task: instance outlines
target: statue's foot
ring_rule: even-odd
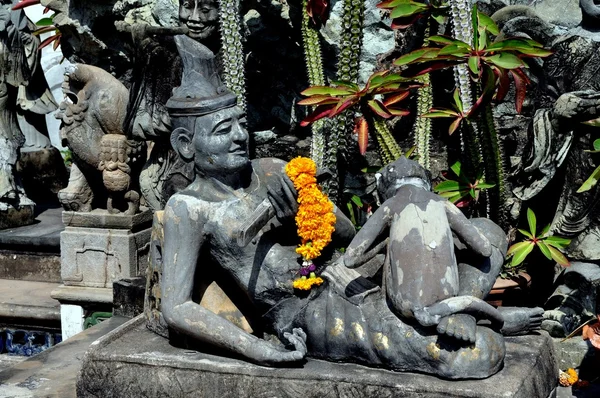
[[[71,173],[67,187],[59,191],[57,196],[64,209],[68,211],[85,212],[90,212],[92,208],[93,192],[84,176],[77,166],[74,163],[71,167]]]
[[[500,331],[503,335],[508,336],[524,335],[535,331],[540,330],[543,319],[544,311],[542,308],[538,307],[533,308],[515,307],[499,307],[498,310],[502,315],[504,319],[504,325]]]
[[[441,319],[437,326],[438,333],[451,337],[457,340],[472,344],[475,343],[476,338],[477,322],[474,316],[467,314],[452,314],[454,315],[447,316]]]

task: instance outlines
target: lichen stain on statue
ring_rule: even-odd
[[[111,213],[123,212],[129,215],[135,214],[139,208],[139,190],[137,181],[142,164],[145,159],[145,143],[131,139],[124,134],[122,126],[124,121],[128,98],[128,90],[118,80],[102,69],[89,65],[75,64],[65,77],[63,88],[66,99],[61,104],[57,116],[61,121],[61,137],[65,145],[69,147],[73,154],[73,163],[68,186],[59,193],[59,198],[66,211],[89,212],[97,208],[105,208]]]
[[[57,106],[49,90],[41,68],[38,48],[40,40],[33,34],[34,26],[27,18],[22,10],[16,11],[10,10],[14,2],[3,1],[0,7],[0,218],[0,229],[33,223],[33,202],[26,196],[20,176],[16,172],[17,161],[21,161],[21,168],[31,169],[35,175],[34,152],[40,150],[51,152],[60,159],[58,151],[51,146],[47,134],[44,115],[55,110]],[[58,165],[65,170],[61,160]]]
[[[307,293],[293,290],[292,282],[301,268],[296,249],[298,241],[294,219],[297,207],[295,190],[284,172],[284,162],[274,159],[249,160],[245,117],[234,96],[221,84],[211,51],[184,35],[176,40],[185,66],[182,84],[167,103],[174,129],[170,141],[182,159],[194,165],[195,179],[188,187],[169,198],[163,215],[155,217],[155,232],[152,244],[152,263],[148,276],[146,310],[149,328],[169,337],[174,345],[203,342],[223,355],[237,355],[263,366],[299,362],[306,356],[339,362],[353,362],[396,370],[424,372],[448,379],[486,378],[501,369],[505,352],[502,334],[521,334],[540,328],[541,308],[495,309],[483,301],[498,274],[507,248],[507,236],[490,220],[469,220],[444,199],[430,192],[429,175],[416,163],[403,158],[385,168],[379,181],[386,201],[355,237],[353,224],[336,208],[336,223],[332,241],[317,266],[326,282]],[[201,304],[206,286],[215,280],[245,316],[254,333],[249,333],[227,319]],[[362,275],[363,267],[384,252],[383,282]],[[416,278],[417,289],[408,288],[401,282],[402,274],[432,273],[431,278]],[[470,260],[457,262],[450,230],[455,232]],[[250,219],[259,225],[248,229],[254,236],[239,240]],[[334,249],[348,246],[345,256],[336,258]],[[402,210],[410,208],[419,209],[419,217],[410,216]],[[422,244],[427,236],[437,238],[435,243]],[[399,222],[415,226],[405,232]],[[277,339],[264,340],[262,332]]]

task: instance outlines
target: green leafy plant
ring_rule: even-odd
[[[447,1],[441,0],[433,0],[426,2],[421,2],[410,0],[387,0],[377,5],[378,8],[390,11],[390,18],[392,18],[392,29],[404,29],[415,23],[418,19],[430,16],[440,24],[445,24],[448,15],[449,5]]]
[[[588,191],[596,185],[600,179],[600,164],[586,180],[576,192],[576,193],[580,193]],[[593,153],[600,153],[600,139],[596,139],[593,143],[594,150],[586,150],[586,152]],[[598,123],[597,125],[600,126],[600,119],[596,119],[595,121],[587,122],[585,123],[596,126],[593,122],[597,121]]]
[[[408,115],[409,111],[399,107],[409,97],[411,89],[421,87],[422,83],[385,71],[372,74],[364,88],[360,88],[356,83],[341,81],[332,82],[332,86],[314,86],[303,91],[302,95],[309,97],[297,102],[301,105],[316,106],[315,110],[302,121],[300,125],[305,126],[325,117],[332,118],[342,113],[347,109],[356,105],[363,116],[358,118],[356,130],[359,136],[358,142],[361,154],[365,154],[369,129],[368,122],[375,116],[386,119],[396,116],[403,116]],[[373,126],[377,131],[378,125]]]
[[[463,168],[459,160],[450,167],[452,171],[458,178],[458,180],[451,180],[449,179],[438,184],[434,187],[434,191],[440,195],[447,198],[458,207],[464,207],[473,202],[477,204],[481,191],[495,186],[495,184],[484,181],[483,172],[479,171],[475,177],[470,176]]]
[[[54,26],[54,14],[50,16],[42,18],[35,23],[39,28],[34,31],[32,34],[38,36],[45,33],[54,32],[51,36],[43,40],[40,44],[38,48],[40,50],[49,45],[52,44],[55,51],[60,44],[62,35],[59,29]],[[29,6],[41,4],[41,0],[22,0],[13,7],[12,10],[18,10]],[[43,12],[45,14],[50,10],[46,7]]]
[[[507,257],[512,257],[510,267],[515,267],[521,264],[533,250],[537,246],[544,256],[551,260],[555,261],[562,266],[567,267],[571,264],[562,252],[570,243],[570,239],[549,235],[550,224],[543,228],[541,232],[537,235],[536,222],[536,217],[532,209],[527,209],[527,218],[529,227],[529,231],[521,229],[517,230],[527,238],[524,241],[513,244],[508,250]]]

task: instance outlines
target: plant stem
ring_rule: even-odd
[[[242,41],[242,37],[240,33],[240,0],[219,0],[219,10],[222,48],[221,48],[223,63],[223,79],[226,86],[238,96],[238,104],[244,111],[246,107],[245,88],[245,70]]]

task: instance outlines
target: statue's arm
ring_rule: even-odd
[[[364,264],[376,255],[382,252],[387,243],[387,236],[383,236],[389,228],[389,224],[393,213],[390,201],[386,201],[367,221],[352,240],[347,248],[343,257],[344,264],[350,268],[357,268]]]
[[[455,205],[448,201],[444,201],[447,216],[450,227],[468,247],[480,255],[486,257],[490,257],[492,253],[492,248],[489,241],[464,215]]]
[[[161,310],[166,323],[172,328],[183,334],[190,336],[198,340],[243,356],[250,360],[262,364],[297,361],[302,359],[306,353],[305,334],[298,328],[292,333],[285,336],[295,347],[294,351],[281,350],[267,342],[246,332],[232,323],[208,310],[192,300],[192,294],[194,287],[194,275],[202,270],[196,270],[200,251],[206,242],[202,217],[194,207],[192,198],[174,196],[166,206],[164,222],[163,278],[161,286],[162,293]]]

